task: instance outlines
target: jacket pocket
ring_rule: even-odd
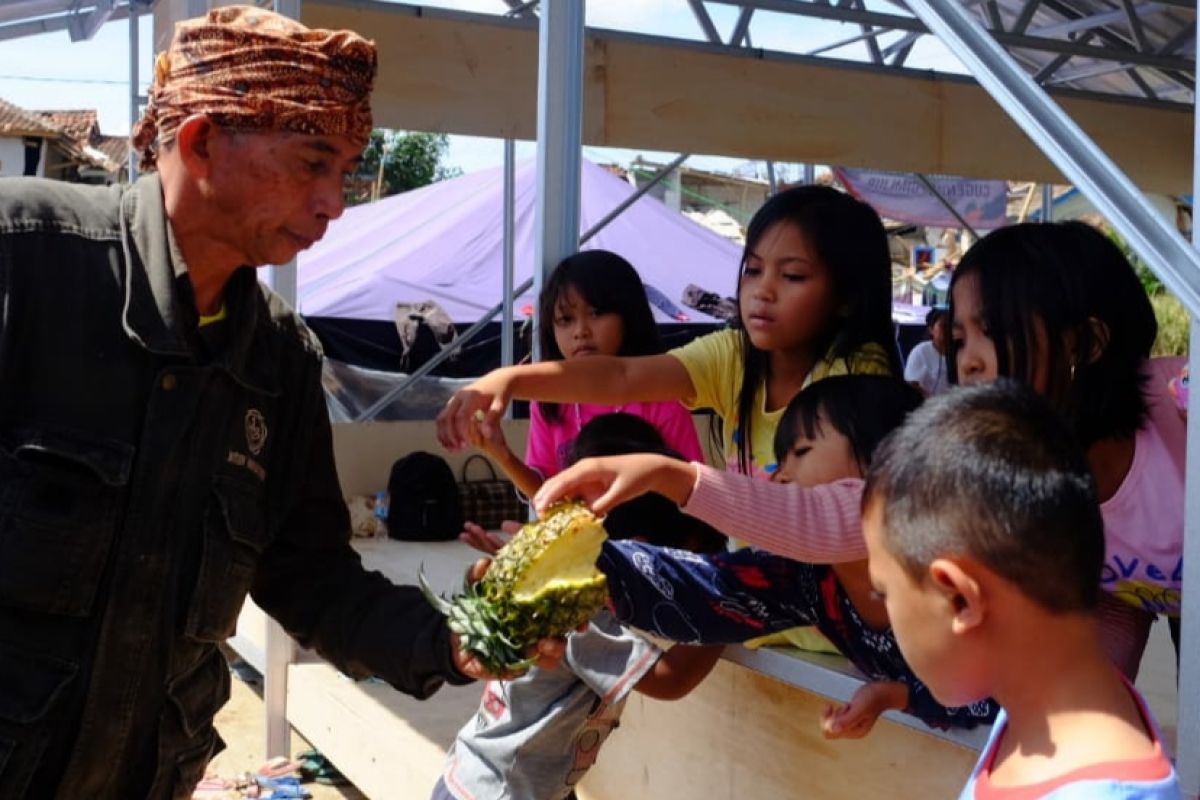
[[[89,616],[115,534],[133,459],[133,448],[119,443],[88,441],[78,437],[25,430],[9,437],[0,451],[0,553],[0,606],[77,617]]]
[[[238,615],[251,585],[259,557],[266,546],[268,538],[262,504],[261,487],[218,476],[213,487],[213,494],[205,514],[201,561],[188,612],[186,632],[192,638],[202,641],[223,641],[234,633]]]
[[[48,656],[30,654],[0,644],[0,797],[22,797],[35,795],[29,784],[49,741],[54,724],[52,711],[65,689],[75,677],[78,668],[75,664]]]
[[[171,797],[188,798],[203,775],[207,764],[224,746],[213,725],[215,715],[230,696],[230,679],[224,656],[214,647],[205,647],[203,656],[192,666],[168,681],[166,689],[167,703],[160,725],[159,744],[160,751],[159,768],[151,795],[155,797]]]

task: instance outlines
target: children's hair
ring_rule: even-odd
[[[936,324],[938,320],[944,317],[946,313],[946,309],[939,306],[933,306],[927,313],[925,319],[925,325],[927,328],[931,328]]]
[[[557,309],[568,289],[573,288],[599,314],[616,313],[621,317],[623,325],[622,343],[618,356],[637,356],[658,354],[662,350],[657,329],[644,286],[635,268],[624,258],[607,250],[591,250],[577,253],[562,260],[551,273],[539,295],[539,340],[543,360],[561,360],[565,357],[558,346],[554,333],[554,321]],[[559,403],[540,403],[539,407],[548,421],[557,422],[561,416]]]
[[[615,540],[639,537],[654,545],[707,553],[724,551],[727,538],[713,527],[681,511],[670,499],[654,493],[648,493],[621,504],[608,513],[603,524],[610,537]],[[654,453],[683,460],[680,454],[667,446],[660,432],[649,421],[621,411],[595,417],[583,426],[568,452],[568,463],[572,464],[584,458],[609,456],[643,452]]]
[[[924,580],[929,566],[936,558],[959,555],[973,558],[1008,581],[1049,612],[1073,612],[1094,609],[1098,602],[1105,543],[1103,527],[1094,482],[1080,446],[1059,415],[1029,387],[1003,378],[992,384],[962,388],[930,399],[881,445],[867,474],[863,508],[881,507],[884,545],[914,580]]]
[[[848,440],[860,469],[865,473],[880,442],[904,421],[905,417],[921,404],[924,396],[916,389],[898,378],[875,375],[847,375],[831,377],[815,382],[798,393],[790,402],[781,418],[775,434],[774,449],[776,461],[782,464],[800,434],[811,440],[821,434],[822,425],[827,424]]]
[[[955,320],[954,288],[970,276],[976,279],[987,332],[995,345],[998,375],[1031,383],[1038,368],[1037,359],[1043,337],[1048,379],[1047,398],[1066,418],[1085,447],[1104,437],[1131,437],[1143,423],[1149,410],[1143,393],[1146,377],[1142,368],[1157,335],[1157,324],[1151,304],[1132,266],[1114,243],[1091,226],[1078,222],[1020,224],[993,231],[972,247],[962,259],[951,282],[950,328]],[[950,380],[957,384],[957,345],[951,336],[946,355]]]
[[[894,374],[902,374],[892,320],[891,258],[886,233],[878,215],[869,205],[830,187],[807,185],[786,190],[769,198],[750,221],[739,271],[739,304],[742,274],[765,233],[777,223],[789,223],[799,228],[829,274],[836,305],[845,312],[835,315],[840,322],[813,344],[819,356],[847,359],[869,342],[879,345],[887,355]],[[745,369],[738,397],[738,463],[741,472],[749,474],[752,413],[756,394],[768,376],[769,354],[754,347],[739,315],[733,326],[741,330],[741,347]]]

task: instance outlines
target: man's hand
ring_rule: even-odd
[[[603,515],[618,505],[648,492],[656,492],[681,505],[689,498],[697,478],[697,469],[694,464],[655,454],[634,454],[628,455],[584,459],[546,481],[532,499],[539,514],[555,501],[570,497],[581,498],[597,515]]]
[[[464,676],[477,680],[509,680],[520,676],[524,671],[509,671],[499,674],[489,672],[479,661],[477,657],[461,648],[459,636],[451,632],[452,655],[455,666]],[[553,637],[540,640],[529,651],[527,655],[531,657],[536,656],[536,666],[543,669],[554,669],[560,666],[566,651],[566,638]],[[486,559],[480,559],[474,563],[468,571],[467,579],[473,583],[481,579],[487,571],[490,561]]]

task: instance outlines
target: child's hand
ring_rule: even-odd
[[[881,714],[890,709],[903,709],[907,704],[908,690],[904,684],[897,682],[871,682],[860,687],[844,707],[833,704],[826,707],[821,720],[822,733],[826,739],[860,739],[869,734]]]
[[[458,538],[475,549],[489,555],[493,555],[508,542],[508,538],[520,528],[521,523],[513,521],[504,521],[501,525],[501,530],[509,536],[501,536],[491,532],[472,522],[468,521],[464,524],[464,529]]]
[[[471,442],[473,428],[480,428],[485,438],[500,427],[500,419],[511,399],[506,370],[500,369],[494,371],[455,393],[436,418],[438,440],[449,451],[460,451]]]
[[[502,464],[512,456],[504,435],[502,427],[498,424],[489,426],[485,426],[481,420],[485,416],[481,413],[477,413],[470,427],[470,442],[472,446],[484,452],[494,460]]]
[[[679,504],[686,502],[696,481],[696,467],[692,464],[665,456],[641,453],[628,455],[584,459],[546,481],[533,498],[534,505],[539,514],[555,501],[569,497],[578,497],[587,502],[596,514],[602,515],[618,505],[648,492],[656,492]]]

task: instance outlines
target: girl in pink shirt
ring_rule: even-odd
[[[595,355],[618,356],[652,355],[662,352],[653,316],[639,274],[624,258],[607,250],[582,251],[563,260],[551,274],[539,297],[541,351],[545,360],[571,360]],[[690,413],[677,401],[624,403],[618,406],[583,403],[532,403],[526,455],[523,462],[510,450],[499,427],[494,426],[490,436],[473,441],[499,463],[521,492],[531,497],[546,479],[566,467],[569,448],[582,427],[596,416],[622,411],[646,419],[659,431],[667,445],[692,462],[705,460]]]

